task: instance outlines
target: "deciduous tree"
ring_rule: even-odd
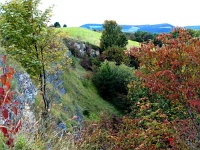
[[[152,42],[146,44],[142,44],[140,48],[132,48],[130,53],[139,60],[140,64],[140,70],[136,71],[136,75],[141,78],[143,82],[143,86],[148,88],[151,94],[155,93],[167,99],[172,101],[172,104],[180,104],[186,108],[189,116],[190,116],[194,126],[200,135],[200,131],[197,114],[200,110],[200,100],[199,96],[200,78],[200,42],[198,38],[193,38],[187,30],[183,28],[175,28],[172,33],[168,34],[162,34],[158,36],[158,40],[162,42],[162,47],[155,46]],[[193,110],[197,109],[197,113]],[[173,34],[176,33],[176,36]]]
[[[58,60],[63,59],[65,55],[63,55],[65,51],[62,45],[62,39],[59,32],[57,32],[52,28],[47,26],[51,16],[51,8],[46,9],[44,12],[40,11],[38,8],[40,0],[12,0],[2,5],[1,6],[1,11],[0,32],[2,39],[2,44],[6,49],[7,53],[12,57],[21,63],[21,64],[33,78],[39,79],[40,85],[40,89],[43,94],[43,98],[45,106],[45,110],[48,111],[50,102],[47,98],[46,91],[46,76],[47,70],[52,62]]]
[[[123,48],[124,47],[128,44],[128,41],[125,34],[120,30],[122,30],[121,26],[120,26],[115,22],[117,21],[109,20],[105,20],[104,25],[103,23],[103,28],[102,35],[100,41],[100,46],[103,51],[107,49],[109,47],[115,46]]]

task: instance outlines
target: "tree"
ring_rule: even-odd
[[[109,61],[117,62],[116,63],[116,65],[119,65],[123,63],[127,65],[129,65],[130,61],[128,57],[125,55],[124,48],[120,48],[116,46],[111,46],[113,47],[110,47],[103,52],[103,54],[104,58],[108,60]]]
[[[54,25],[54,27],[58,28],[62,27],[61,26],[59,22],[55,22]]]
[[[190,33],[192,37],[198,37],[199,39],[200,35],[200,30],[187,29],[189,33]]]
[[[117,21],[110,20],[106,20],[103,25],[103,29],[100,41],[100,47],[102,50],[103,51],[110,47],[115,46],[122,48],[126,46],[128,43],[128,41],[125,34],[121,31],[122,28],[115,22]]]
[[[66,23],[65,25],[64,23],[63,27],[67,27]]]
[[[149,89],[150,94],[156,94],[163,97],[164,99],[171,100],[173,105],[179,104],[180,107],[184,107],[187,111],[185,112],[190,118],[193,125],[193,130],[196,130],[198,136],[200,134],[199,121],[200,103],[200,99],[199,95],[200,91],[199,89],[200,83],[200,71],[199,73],[200,67],[199,65],[200,61],[200,41],[196,38],[192,38],[191,34],[187,30],[183,28],[175,28],[172,33],[168,34],[162,34],[158,36],[158,40],[162,41],[162,47],[156,46],[151,42],[146,45],[142,44],[140,48],[133,48],[130,53],[139,60],[140,64],[140,70],[136,71],[136,75],[141,78],[143,82],[143,86]],[[194,134],[193,136],[199,137]]]
[[[45,106],[45,111],[48,112],[49,110],[50,101],[48,100],[46,90],[46,74],[49,67],[52,62],[58,61],[64,58],[65,49],[62,45],[62,40],[59,32],[55,32],[55,30],[47,26],[50,19],[51,13],[51,8],[47,9],[43,12],[38,9],[38,7],[40,0],[12,0],[1,6],[1,11],[0,32],[2,39],[2,44],[5,48],[8,54],[16,60],[21,63],[21,64],[31,76],[32,78],[39,79],[40,88]]]
[[[127,97],[128,90],[127,85],[128,85],[130,81],[134,80],[133,69],[123,64],[117,66],[115,62],[104,61],[99,68],[99,70],[95,71],[93,78],[93,82],[95,86],[96,86],[99,93],[102,97],[111,102],[116,106],[124,111],[130,110],[129,109],[130,105],[130,101],[128,101],[126,95]]]

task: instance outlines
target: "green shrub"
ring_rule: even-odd
[[[128,90],[127,85],[128,85],[130,81],[134,79],[134,76],[133,69],[123,64],[118,66],[114,62],[104,61],[101,65],[99,69],[94,73],[93,81],[100,95],[105,99],[111,102],[121,109],[126,110],[128,110],[130,106],[130,100],[129,102],[126,96],[128,92]]]
[[[21,136],[17,137],[17,138],[15,146],[15,148],[16,150],[20,150],[31,149],[27,147],[27,144],[28,142],[25,137]]]
[[[124,48],[120,48],[116,46],[111,46],[113,47],[110,47],[103,52],[104,58],[108,60],[108,61],[112,61],[116,62],[116,65],[119,65],[123,63],[127,65],[129,65],[130,61],[128,57],[126,56],[124,52]]]

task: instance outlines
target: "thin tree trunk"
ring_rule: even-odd
[[[41,54],[42,64],[41,62],[42,67],[39,74],[40,89],[41,93],[42,91],[42,96],[45,107],[45,111],[48,112],[49,106],[48,99],[47,101],[46,94],[46,78],[44,65],[43,61],[44,61],[43,53],[43,49],[42,48],[40,52]],[[38,60],[40,60],[39,55],[38,48],[36,44],[35,43],[36,56]]]
[[[46,74],[44,60],[43,48],[41,47],[40,51],[41,53],[41,58],[42,64],[41,62],[42,66],[42,72],[41,70],[42,74],[42,88],[43,96],[43,100],[45,104],[45,111],[48,112],[49,110],[49,101],[47,97],[46,88]]]

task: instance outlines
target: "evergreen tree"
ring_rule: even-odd
[[[59,22],[55,22],[54,25],[54,27],[58,28],[62,27],[61,26]]]

